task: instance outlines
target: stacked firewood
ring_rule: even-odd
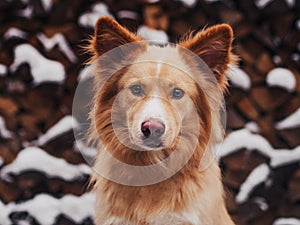
[[[136,32],[142,36],[175,42],[188,31],[197,30],[218,23],[229,23],[233,28],[235,35],[233,51],[240,57],[239,69],[233,68],[232,74],[228,74],[231,86],[226,98],[227,114],[227,135],[219,157],[227,195],[227,206],[234,219],[241,225],[291,225],[300,220],[300,86],[300,22],[299,18],[300,2],[279,0],[269,1],[240,1],[236,0],[212,1],[197,0],[193,1],[175,0],[148,1],[144,0],[125,1],[107,0],[103,1],[89,0],[65,1],[19,0],[5,1],[0,1],[0,225],[19,224],[24,220],[31,224],[93,224],[93,201],[88,192],[88,181],[90,170],[86,167],[86,162],[76,147],[72,126],[74,122],[72,116],[73,98],[85,63],[89,57],[81,47],[87,44],[88,37],[93,34],[93,27],[97,18],[106,15],[112,16],[129,29]],[[40,199],[46,199],[44,204],[39,205]],[[46,211],[56,212],[49,216]],[[67,170],[59,170],[61,165]],[[90,210],[83,209],[88,206]]]

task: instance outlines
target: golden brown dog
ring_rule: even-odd
[[[231,27],[225,24],[217,25],[185,38],[176,45],[169,44],[159,45],[144,42],[112,19],[105,17],[98,20],[90,47],[93,57],[90,62],[93,68],[95,93],[91,118],[90,140],[94,141],[101,140],[92,178],[97,196],[96,215],[96,225],[230,225],[234,224],[227,212],[224,201],[224,193],[218,164],[212,152],[216,143],[222,139],[224,131],[221,125],[219,112],[222,107],[222,97],[227,87],[227,80],[225,74],[229,64],[235,62],[235,56],[230,52],[233,36]],[[201,66],[194,57],[201,59],[206,64]],[[150,167],[160,163],[159,169]],[[138,168],[137,174],[132,168]],[[122,50],[114,50],[117,46]],[[114,161],[108,156],[113,156]],[[121,162],[122,166],[115,162]],[[125,165],[129,165],[129,170]]]

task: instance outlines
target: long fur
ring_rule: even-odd
[[[214,145],[222,136],[224,132],[220,123],[219,110],[222,106],[222,95],[226,91],[227,81],[225,74],[229,63],[234,63],[236,58],[231,52],[231,47],[233,35],[231,28],[227,25],[219,25],[207,29],[187,39],[180,41],[179,45],[189,49],[204,60],[216,76],[217,83],[209,83],[209,78],[202,76],[200,84],[190,84],[195,88],[189,93],[198,115],[193,122],[187,120],[186,135],[183,139],[180,149],[183,155],[191,148],[190,139],[194,135],[189,126],[198,121],[199,133],[195,150],[185,166],[171,177],[158,183],[145,186],[129,186],[120,184],[104,178],[95,172],[91,179],[97,196],[96,211],[96,225],[165,225],[169,224],[176,225],[230,225],[234,224],[227,212],[224,201],[224,194],[219,167],[212,154]],[[94,55],[91,61],[95,78],[95,94],[91,118],[92,122],[89,137],[90,141],[98,143],[99,152],[94,166],[96,170],[103,167],[104,156],[103,151],[104,147],[115,157],[122,162],[137,166],[149,165],[160,161],[167,157],[174,149],[170,147],[154,152],[141,152],[133,151],[120,142],[112,127],[112,107],[118,93],[126,86],[126,82],[130,77],[127,72],[132,68],[122,67],[122,57],[126,57],[126,53],[111,66],[123,68],[111,77],[106,77],[110,69],[97,60],[102,55],[115,47],[132,42],[137,42],[141,39],[128,31],[110,18],[105,17],[98,20],[90,48]],[[195,69],[193,63],[187,64],[188,60],[183,53],[175,56],[173,47],[167,47],[171,61],[182,66],[187,70]],[[133,61],[150,54],[156,54],[159,48],[153,48],[141,44],[134,55],[129,56]],[[114,173],[129,177],[131,175],[114,167],[108,163],[104,168]],[[192,81],[181,77],[173,81],[179,83]],[[135,70],[151,70],[151,66]],[[164,69],[169,79],[168,69]],[[124,128],[124,132],[131,132]],[[176,164],[176,159],[172,163]]]

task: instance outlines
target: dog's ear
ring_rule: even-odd
[[[95,29],[94,36],[91,43],[94,53],[99,56],[112,49],[121,45],[123,45],[132,42],[140,41],[141,39],[123,27],[117,22],[113,19],[109,17],[105,16],[107,17],[103,17],[99,18],[96,24]]]
[[[222,90],[225,91],[227,86],[227,80],[225,72],[228,68],[228,65],[234,57],[231,53],[231,48],[233,37],[233,33],[232,29],[229,25],[225,24],[221,24],[209,28],[196,34],[195,36],[190,38],[182,41],[178,44],[192,51],[200,57],[209,67],[212,70],[216,77]]]

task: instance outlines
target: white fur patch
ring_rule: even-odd
[[[182,217],[188,221],[193,225],[202,225],[202,224],[199,217],[196,212],[192,211],[188,211],[190,212],[184,212],[182,213]]]
[[[161,99],[158,97],[153,97],[148,101],[146,102],[142,110],[141,115],[141,122],[143,122],[148,119],[153,118],[161,119],[164,123],[166,120],[166,112],[163,104]]]

